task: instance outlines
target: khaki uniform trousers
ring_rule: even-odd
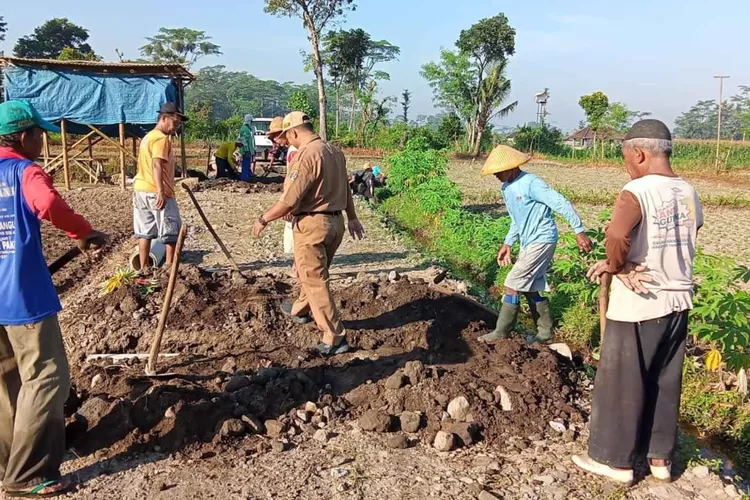
[[[0,326],[0,478],[8,490],[20,490],[32,488],[46,481],[60,479],[60,467],[65,451],[64,407],[70,388],[69,367],[57,315],[53,315],[35,324],[23,326]]]
[[[296,218],[294,224],[294,256],[301,285],[301,293],[292,310],[292,315],[303,316],[310,311],[323,335],[323,342],[330,345],[337,345],[344,339],[345,333],[330,287],[329,268],[335,254],[343,239],[345,227],[343,215],[316,214]]]

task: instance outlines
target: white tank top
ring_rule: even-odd
[[[615,277],[612,281],[610,302],[607,317],[612,320],[628,322],[639,322],[663,317],[673,313],[692,309],[693,279],[693,266],[696,250],[697,229],[703,224],[702,208],[695,189],[683,179],[656,175],[650,175],[629,182],[623,189],[632,193],[639,201],[642,218],[640,223],[631,233],[631,245],[628,257],[629,261],[647,266],[656,283],[645,285],[651,293],[647,296],[641,296],[629,290]]]

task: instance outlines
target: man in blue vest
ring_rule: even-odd
[[[101,247],[105,242],[106,236],[94,230],[84,218],[74,213],[52,185],[52,180],[35,161],[41,154],[43,130],[56,131],[60,129],[43,120],[29,102],[13,100],[0,104],[0,299],[2,303],[0,310],[0,477],[7,496],[54,496],[70,489],[70,483],[62,478],[59,470],[65,451],[64,414],[63,407],[70,390],[69,368],[57,315],[61,306],[43,255],[39,220],[47,220],[74,240],[82,251]]]

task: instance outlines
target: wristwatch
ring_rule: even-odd
[[[263,216],[261,216],[258,218],[258,222],[265,227],[266,225],[267,227],[268,223]]]

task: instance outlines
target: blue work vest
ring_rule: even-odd
[[[39,220],[24,200],[22,190],[23,173],[33,162],[27,160],[7,159],[0,159],[0,325],[24,325],[36,323],[61,311],[61,305],[43,255]]]

